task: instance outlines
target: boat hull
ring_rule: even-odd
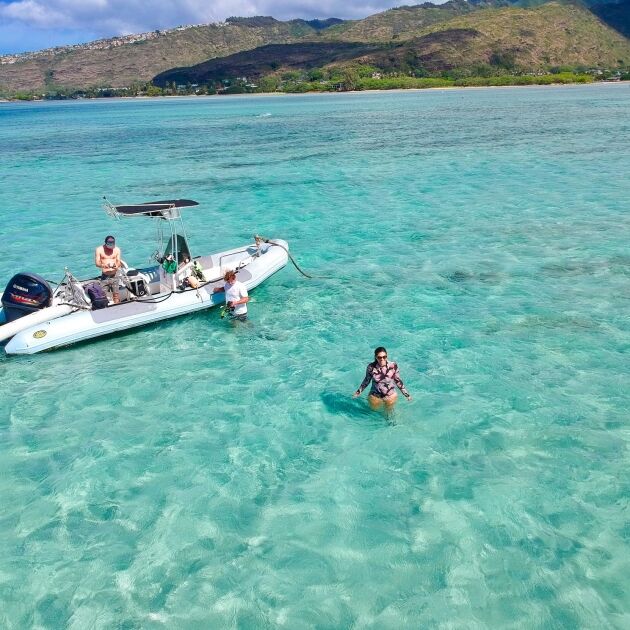
[[[57,305],[37,311],[8,323],[4,323],[0,327],[0,342],[10,338],[22,331],[42,323],[51,321],[69,314],[74,310],[72,306],[68,305]],[[2,322],[4,322],[4,313],[2,317]]]
[[[223,285],[220,280],[196,289],[174,292],[163,299],[161,295],[154,295],[147,299],[141,299],[124,303],[99,310],[81,310],[57,318],[40,321],[20,331],[9,340],[5,347],[6,354],[32,354],[96,338],[113,333],[203,310],[224,303],[224,293],[213,293],[214,287]],[[278,240],[279,247],[273,247],[263,255],[257,258],[238,271],[238,278],[249,290],[257,286],[286,265],[288,258],[286,242]]]

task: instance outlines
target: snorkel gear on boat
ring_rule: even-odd
[[[206,281],[203,271],[198,261],[194,260],[191,270],[193,276],[197,278],[199,281],[204,282]]]

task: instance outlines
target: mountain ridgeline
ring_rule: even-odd
[[[302,20],[283,22],[270,18],[229,18],[223,23],[191,26],[95,41],[85,44],[55,48],[32,53],[0,57],[0,93],[10,94],[19,91],[45,92],[60,88],[75,89],[107,86],[117,88],[148,82],[157,74],[173,67],[193,65],[211,58],[221,57],[272,43],[290,43],[316,36],[321,29],[336,24],[339,20],[309,22]]]
[[[404,73],[416,76],[438,76],[448,72],[471,76],[496,71],[511,73],[539,73],[554,68],[630,68],[630,0],[578,3],[537,0],[451,0],[438,6],[430,3],[398,7],[360,20],[346,21],[336,19],[279,21],[271,17],[229,18],[223,23],[182,27],[23,54],[0,57],[0,96],[21,92],[43,93],[60,89],[121,88],[153,82],[157,86],[180,84],[209,84],[241,77],[254,81],[288,72],[370,67],[385,73]]]
[[[156,85],[164,86],[170,83],[205,83],[243,76],[256,81],[274,71],[307,70],[318,67],[328,67],[351,61],[375,67],[385,72],[414,72],[424,77],[455,70],[473,74],[481,68],[493,67],[507,71],[537,72],[556,67],[613,67],[630,64],[630,40],[606,26],[589,11],[576,5],[549,3],[530,9],[514,7],[476,8],[465,2],[458,1],[439,7],[424,5],[394,9],[358,22],[338,25],[321,34],[317,41],[269,45],[217,59],[212,59],[191,67],[174,69],[157,75],[154,80]],[[342,36],[347,39],[344,44],[337,41]]]

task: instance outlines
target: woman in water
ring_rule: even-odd
[[[407,399],[409,401],[413,400],[401,380],[398,367],[396,363],[387,361],[387,350],[383,347],[378,347],[375,351],[375,361],[368,364],[365,377],[360,386],[353,395],[353,398],[358,397],[371,380],[372,384],[368,397],[370,407],[374,410],[378,409],[384,402],[386,408],[391,408],[396,401],[397,397],[396,386]]]

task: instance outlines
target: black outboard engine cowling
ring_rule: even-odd
[[[18,273],[9,282],[5,289],[1,300],[7,323],[47,307],[51,304],[52,296],[53,292],[48,282],[39,275],[31,273]]]

